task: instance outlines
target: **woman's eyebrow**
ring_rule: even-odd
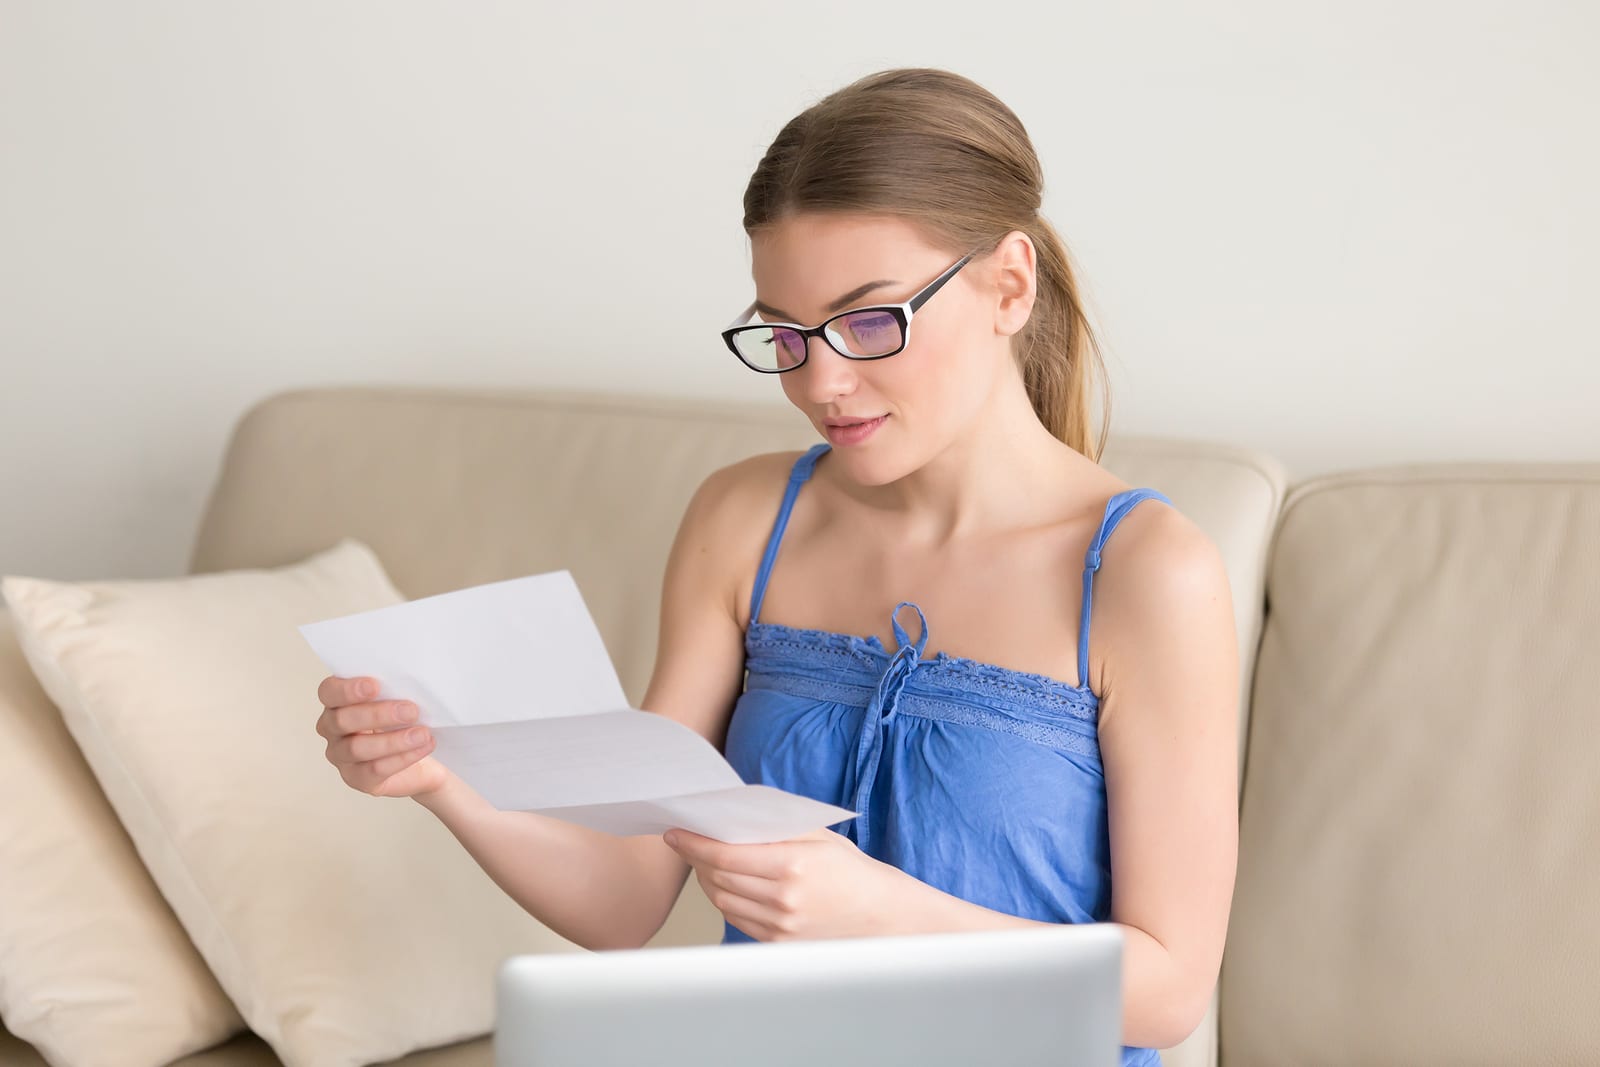
[[[868,293],[876,289],[901,284],[893,280],[878,280],[860,286],[832,302],[827,309],[830,313],[842,310]],[[754,305],[755,310],[786,321],[796,321],[793,317],[757,300]]]

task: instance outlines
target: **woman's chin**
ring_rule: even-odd
[[[853,483],[866,487],[876,487],[890,484],[904,477],[911,469],[905,458],[889,448],[875,447],[852,449],[835,447],[831,453],[832,461],[841,473]]]

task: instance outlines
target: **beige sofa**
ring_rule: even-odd
[[[1188,1041],[1163,1056],[1168,1064],[1402,1063],[1600,1063],[1600,778],[1593,770],[1600,743],[1600,466],[1438,466],[1340,474],[1291,487],[1272,459],[1222,445],[1114,437],[1104,464],[1131,483],[1161,488],[1219,543],[1230,570],[1245,664],[1240,867],[1226,955],[1212,1014]],[[255,406],[237,426],[193,548],[193,573],[290,564],[351,535],[371,545],[400,590],[409,598],[562,567],[575,573],[633,700],[643,692],[655,644],[660,573],[682,506],[706,472],[750,453],[807,446],[814,434],[791,410],[527,393],[331,387],[283,394]],[[714,941],[718,917],[691,882],[659,942]],[[247,1034],[179,1063],[225,1067],[279,1063],[265,1043]],[[394,1061],[443,1067],[490,1064],[491,1041],[484,1037]],[[45,1061],[23,1042],[0,1034],[0,1064],[32,1067]]]

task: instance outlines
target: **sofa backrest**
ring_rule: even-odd
[[[793,408],[591,396],[537,391],[476,392],[456,389],[331,387],[294,391],[266,398],[245,414],[234,429],[191,556],[191,573],[289,564],[350,535],[371,545],[401,592],[412,598],[563,567],[573,572],[631,699],[641,698],[653,662],[662,574],[673,536],[692,492],[711,471],[755,453],[809,447],[817,434]],[[1242,649],[1254,654],[1267,544],[1285,486],[1281,470],[1272,459],[1238,449],[1186,441],[1113,438],[1104,465],[1132,483],[1160,488],[1219,544],[1230,572]]]
[[[1297,488],[1286,502],[1269,569],[1266,625],[1259,653],[1243,786],[1239,874],[1221,980],[1221,1062],[1227,1067],[1291,1063],[1588,1063],[1600,1056],[1600,666],[1600,466],[1530,466],[1403,468],[1322,478]]]
[[[637,405],[581,396],[382,387],[310,389],[268,397],[245,414],[235,428],[191,558],[192,572],[286,564],[350,536],[371,545],[399,590],[412,599],[478,584],[559,569],[570,569],[597,623],[631,701],[642,697],[653,661],[662,573],[678,523],[694,489],[710,471],[754,453],[805,447],[815,435],[797,413],[664,401]]]

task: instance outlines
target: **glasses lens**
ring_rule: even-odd
[[[743,330],[733,336],[742,359],[761,370],[776,371],[788,369],[797,365],[805,359],[805,342],[798,332],[787,328],[757,327]]]
[[[889,311],[869,309],[842,316],[830,324],[827,331],[831,340],[846,352],[863,357],[877,357],[896,352],[903,342],[900,320]]]

